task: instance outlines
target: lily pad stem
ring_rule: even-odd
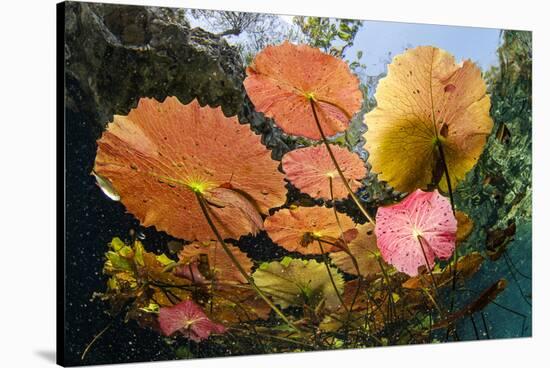
[[[320,124],[318,116],[315,108],[315,104],[314,99],[310,99],[310,102],[317,127],[331,159],[343,183],[351,197],[362,213],[368,220],[370,222],[374,224],[375,223],[374,219],[370,216],[368,212],[361,203],[351,188],[340,167],[328,142],[324,132]]]
[[[446,182],[453,215],[455,215],[455,206],[453,193],[451,180],[445,155],[443,146],[439,140],[439,136],[436,129],[436,135],[437,139],[436,143],[438,148],[439,156],[443,165]],[[453,276],[452,281],[452,287],[451,300],[450,304],[449,313],[452,313],[454,307],[456,287],[457,274],[457,270],[458,252],[455,248],[453,255],[453,260],[451,264],[452,272]],[[451,328],[450,329],[450,325],[446,333],[446,340],[448,340]]]
[[[328,258],[325,252],[321,242],[317,240],[323,259],[329,278],[335,292],[342,306],[347,313],[349,313],[349,311],[346,306],[344,301],[337,287],[332,274],[329,264]]]
[[[441,310],[437,301],[438,297],[438,288],[437,283],[430,267],[426,253],[424,248],[422,236],[418,235],[417,238],[418,241],[423,254],[427,269],[431,278],[433,285],[435,298],[434,299],[434,303],[441,314]]]
[[[216,227],[208,211],[206,202],[200,193],[195,192],[200,207],[211,229],[215,235],[218,241],[222,246],[225,252],[242,275],[249,283],[257,293],[271,308],[284,322],[299,333],[301,334],[301,332],[285,315],[261,290],[255,283],[251,276],[249,276],[227,245]]]
[[[341,235],[341,239],[344,245],[343,250],[350,258],[355,269],[357,273],[358,279],[357,277],[358,283],[349,309],[350,313],[352,311],[357,298],[361,289],[362,277],[356,257],[349,250],[347,242],[344,235],[344,231],[339,218],[338,213],[335,206],[333,206],[333,210],[337,224],[340,230]],[[330,193],[331,199],[334,203],[333,182],[332,177],[329,177]]]

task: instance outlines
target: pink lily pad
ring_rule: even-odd
[[[430,269],[434,267],[435,259],[448,259],[454,252],[456,240],[457,222],[453,214],[450,201],[436,191],[432,192],[425,192],[418,189],[399,203],[389,206],[379,208],[376,217],[375,233],[377,237],[377,244],[384,260],[388,263],[393,265],[398,270],[412,276],[418,275],[418,268],[425,265]]]
[[[199,306],[190,300],[185,300],[174,306],[161,308],[158,317],[161,330],[166,336],[170,336],[177,332],[194,341],[199,342],[209,337],[211,333],[216,333],[220,334],[225,332],[226,328],[222,325],[211,321]]]

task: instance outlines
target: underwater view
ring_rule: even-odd
[[[526,337],[532,336],[532,92],[532,32],[238,12],[67,2],[64,6],[65,126],[65,245],[64,364],[69,366],[363,348]]]

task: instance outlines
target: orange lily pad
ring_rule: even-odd
[[[228,189],[223,187],[220,187],[207,191],[204,195],[207,202],[217,208],[230,208],[240,212],[240,216],[235,216],[234,221],[241,223],[243,228],[248,228],[254,236],[258,231],[263,230],[263,220],[258,210],[251,201],[242,194],[232,189]]]
[[[302,192],[307,194],[314,198],[331,199],[330,186],[332,180],[332,190],[334,199],[342,199],[348,197],[348,192],[335,167],[325,146],[320,145],[297,149],[290,152],[285,155],[282,160],[283,171],[286,173],[286,178],[296,187]],[[353,153],[346,149],[339,146],[333,145],[331,148],[338,163],[351,188],[355,191],[362,185],[360,180],[366,176],[367,172],[364,163],[357,154]]]
[[[326,136],[332,136],[347,129],[353,115],[361,108],[363,96],[359,88],[359,79],[351,73],[348,66],[343,60],[322,52],[318,49],[307,45],[295,45],[287,42],[277,46],[268,46],[258,53],[252,63],[246,70],[247,77],[244,82],[245,88],[257,111],[264,113],[268,117],[273,118],[275,122],[285,133],[312,139],[320,139],[321,137],[312,112],[311,101],[315,103],[321,126]]]
[[[341,228],[336,220],[333,209],[322,207],[298,207],[294,209],[283,209],[268,217],[264,223],[264,227],[270,237],[275,243],[291,252],[298,252],[304,254],[322,254],[321,250],[317,241],[321,241],[324,252],[330,252],[336,248],[334,245],[339,243],[342,236],[346,236],[346,232],[354,230],[355,226],[353,220],[345,214],[338,214],[339,221]]]
[[[196,100],[186,105],[181,104],[175,97],[169,97],[163,102],[145,98],[140,100],[137,107],[126,116],[116,115],[99,141],[94,172],[109,181],[130,213],[136,216],[144,226],[153,226],[174,236],[189,240],[212,240],[214,236],[198,204],[196,193],[202,194],[205,198],[224,203],[210,204],[209,210],[214,222],[224,238],[235,238],[258,231],[258,215],[253,215],[252,208],[262,213],[267,213],[268,209],[282,205],[286,199],[284,176],[278,170],[278,162],[271,159],[270,151],[261,144],[260,137],[254,134],[247,126],[239,124],[236,118],[225,118],[220,108],[201,107]],[[236,193],[220,192],[220,188],[231,187]],[[243,206],[245,200],[251,202]]]
[[[493,122],[490,116],[490,99],[481,72],[477,66],[468,60],[456,65],[453,56],[441,49],[429,46],[411,49],[395,57],[389,66],[387,76],[379,82],[375,96],[378,106],[364,117],[369,130],[364,135],[372,171],[378,173],[381,180],[385,181],[399,191],[410,192],[418,188],[423,189],[434,180],[443,190],[447,188],[445,177],[441,177],[441,160],[438,145],[442,146],[453,188],[477,162],[493,126]]]

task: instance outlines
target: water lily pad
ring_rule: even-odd
[[[331,199],[330,186],[332,180],[332,191],[334,199],[342,199],[348,197],[348,192],[337,171],[333,163],[325,146],[315,146],[297,149],[290,152],[285,155],[282,160],[282,166],[288,180],[302,192],[307,194],[314,198]],[[365,164],[358,155],[344,148],[334,145],[331,149],[351,189],[355,191],[362,186],[360,180],[366,176],[367,172]]]
[[[200,307],[192,301],[188,300],[171,307],[165,307],[160,309],[158,319],[161,330],[165,335],[170,336],[178,332],[184,336],[194,341],[199,342],[208,338],[212,333],[221,334],[225,332],[226,328],[222,325],[211,321]]]
[[[211,201],[209,208],[211,217],[224,238],[236,238],[259,230],[259,212],[267,213],[268,209],[282,205],[286,199],[284,176],[278,170],[279,163],[271,159],[271,153],[248,127],[239,123],[236,118],[225,117],[220,108],[201,107],[196,100],[186,105],[181,104],[175,97],[169,97],[163,102],[143,97],[127,116],[115,115],[98,143],[94,172],[109,182],[120,196],[120,200],[131,214],[136,216],[144,226],[153,226],[181,239],[207,241],[215,238],[201,210],[196,197],[197,192]]]
[[[448,199],[437,192],[425,192],[421,190],[416,190],[399,203],[379,208],[376,217],[376,224],[375,231],[380,251],[385,261],[395,266],[397,270],[404,272],[410,276],[417,276],[420,265],[432,269],[436,258],[447,259],[452,255],[455,248],[457,221],[453,215],[451,205]]]
[[[380,252],[377,246],[376,237],[374,230],[374,226],[370,223],[357,226],[358,232],[357,237],[348,243],[348,250],[356,259],[361,276],[368,279],[380,273],[381,269],[378,259],[380,256]],[[350,255],[344,250],[330,253],[331,261],[340,269],[348,274],[359,275]]]
[[[458,258],[456,269],[457,278],[460,280],[464,280],[473,276],[480,269],[484,259],[479,252],[473,252]],[[433,286],[431,276],[425,273],[411,278],[401,285],[405,288],[411,289],[430,288]],[[452,266],[446,266],[443,270],[433,271],[432,273],[438,287],[450,286],[452,282],[454,272]]]
[[[333,210],[325,207],[298,207],[296,208],[279,210],[274,214],[266,219],[264,225],[265,229],[272,240],[279,245],[289,251],[295,251],[304,254],[322,254],[318,241],[321,241],[324,252],[330,252],[336,248],[332,244],[336,244],[347,231],[354,230],[355,225],[352,219],[344,214],[339,214],[339,224],[336,219]]]
[[[401,192],[410,192],[418,188],[423,189],[434,180],[445,190],[446,184],[442,168],[438,145],[442,146],[453,188],[477,162],[493,126],[493,122],[490,116],[490,99],[480,69],[470,60],[457,64],[450,54],[438,48],[428,46],[411,49],[395,57],[389,66],[387,76],[379,82],[375,96],[378,106],[364,117],[369,130],[364,135],[366,141],[365,148],[370,154],[368,160],[372,166],[372,171],[379,174],[379,178]]]
[[[184,265],[198,264],[197,269],[200,273],[201,278],[205,276],[209,279],[214,279],[229,283],[235,282],[240,283],[247,283],[247,281],[218,242],[210,241],[208,242],[196,242],[186,245],[178,254],[180,261]],[[232,253],[246,272],[250,273],[253,266],[252,260],[243,252],[237,247],[227,243],[227,245]]]
[[[285,257],[281,262],[276,261],[268,263],[264,263],[254,272],[253,277],[256,284],[261,290],[270,295],[275,303],[279,304],[282,308],[286,308],[290,306],[302,306],[306,304],[310,306],[316,306],[323,302],[326,308],[333,309],[337,308],[340,304],[338,295],[342,293],[344,288],[344,281],[342,275],[338,273],[337,269],[330,267],[330,271],[336,286],[336,290],[331,282],[328,272],[325,265],[314,260],[304,260]]]
[[[353,115],[358,112],[362,104],[362,94],[359,88],[359,80],[351,72],[345,61],[322,52],[318,49],[307,45],[295,45],[287,42],[280,45],[267,47],[257,54],[252,63],[246,70],[247,76],[244,83],[247,92],[257,110],[274,119],[276,124],[286,133],[313,139],[321,139],[312,111],[311,100],[315,103],[321,126],[326,136],[332,136],[346,129]]]

